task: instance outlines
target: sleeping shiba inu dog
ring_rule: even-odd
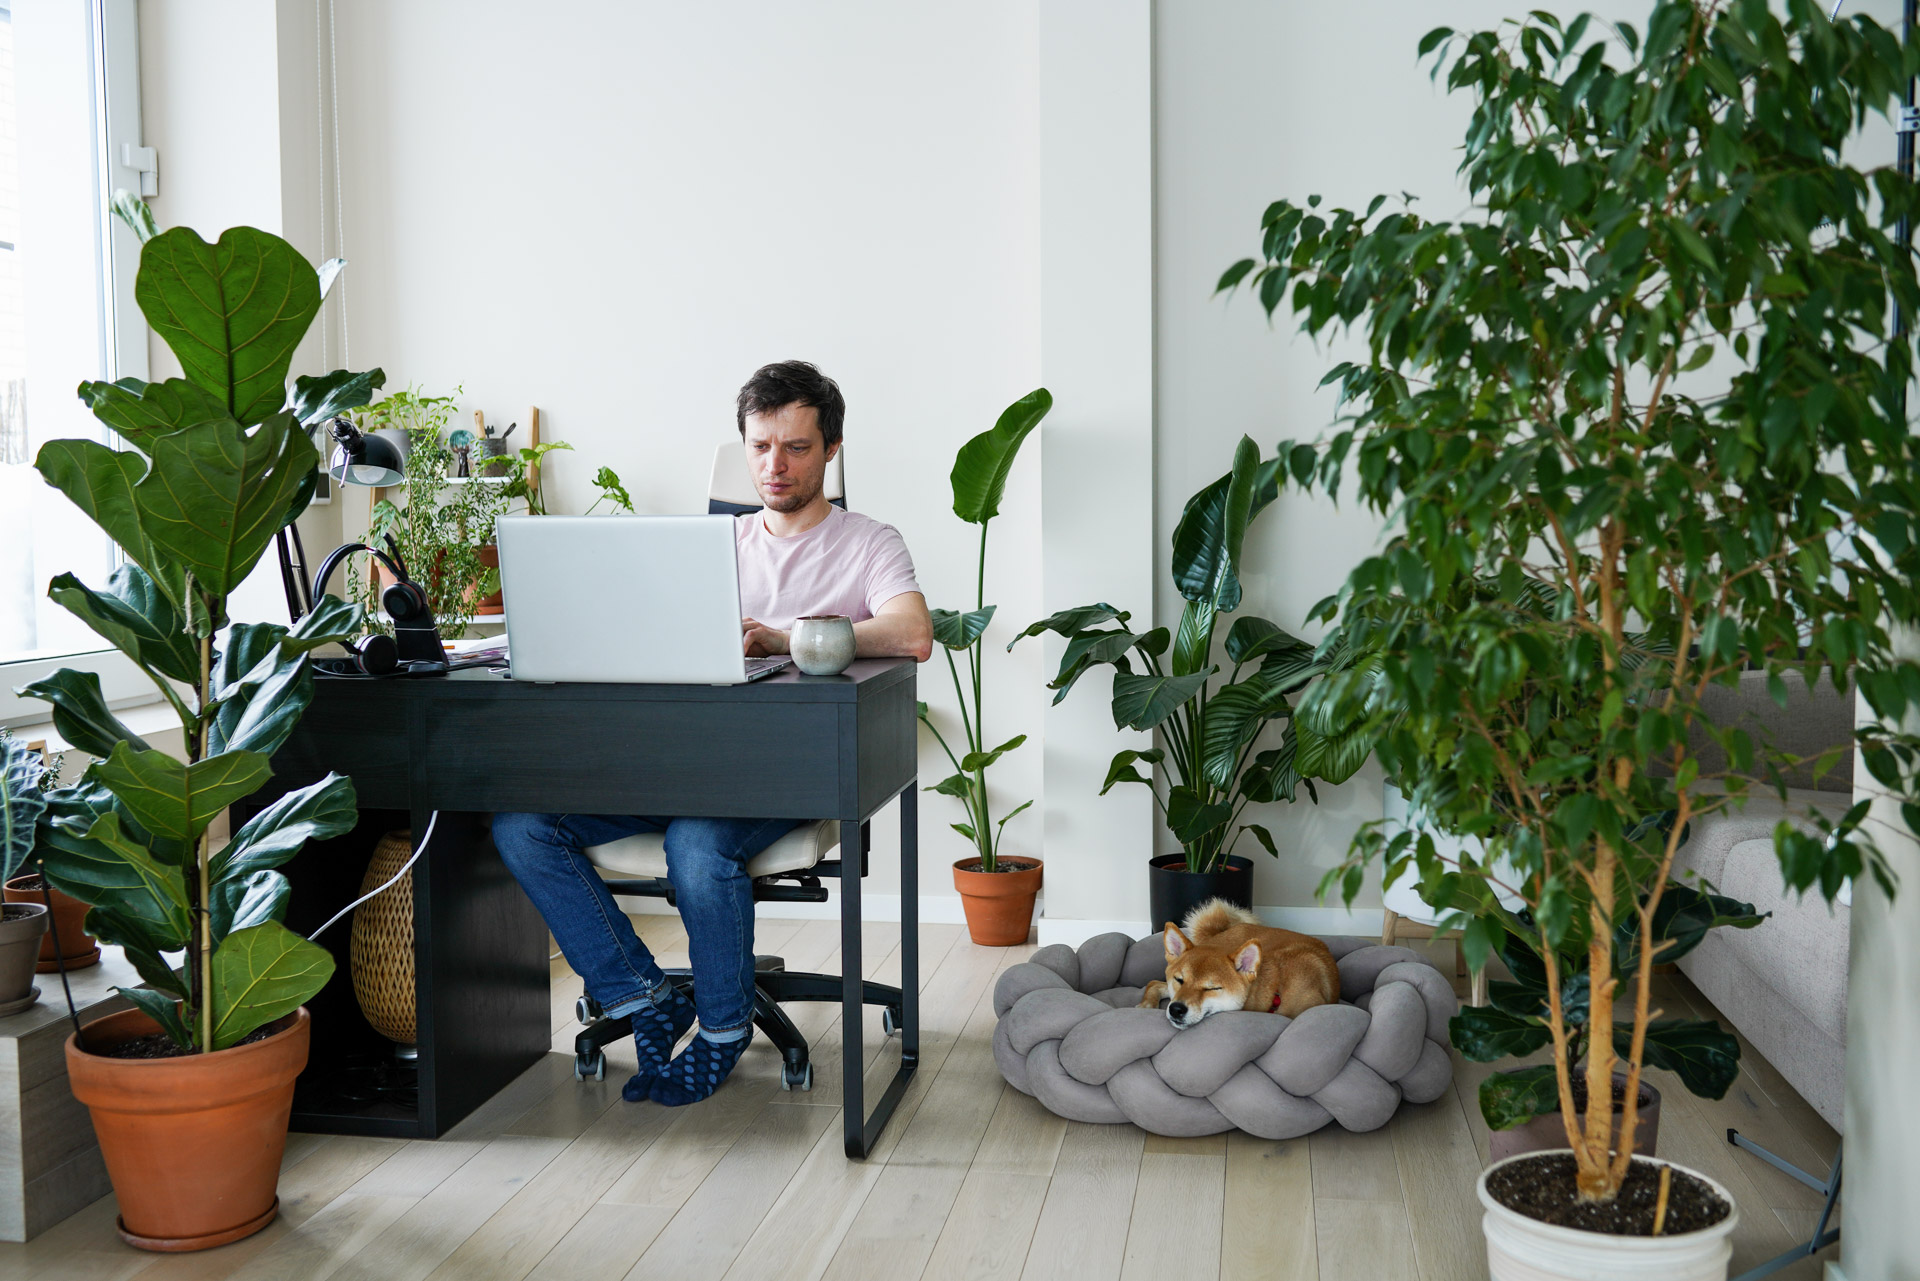
[[[1311,1006],[1337,1002],[1339,986],[1338,970],[1330,950],[1322,941],[1290,931],[1263,926],[1252,914],[1216,898],[1191,911],[1183,929],[1170,921],[1165,925],[1166,979],[1150,983],[1142,994],[1141,1008],[1152,1007],[1167,999],[1166,1016],[1177,1028],[1190,1028],[1212,1013],[1229,1010],[1276,1012],[1292,1018]]]

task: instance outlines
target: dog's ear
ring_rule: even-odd
[[[1235,968],[1238,973],[1251,976],[1257,972],[1260,962],[1260,950],[1257,942],[1248,942],[1235,957]]]
[[[1172,960],[1182,956],[1191,945],[1190,941],[1175,923],[1169,921],[1164,928],[1165,953],[1168,959]]]

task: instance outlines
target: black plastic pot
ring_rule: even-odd
[[[1252,910],[1253,862],[1247,857],[1230,856],[1221,870],[1196,874],[1187,870],[1184,855],[1177,853],[1150,858],[1149,864],[1151,931],[1161,932],[1168,921],[1182,925],[1192,909],[1214,898],[1219,898],[1248,910]]]

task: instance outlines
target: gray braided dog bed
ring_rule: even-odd
[[[1139,940],[1111,932],[1075,948],[1051,944],[1003,973],[996,987],[995,1059],[1008,1082],[1067,1119],[1101,1123],[1131,1122],[1152,1133],[1194,1137],[1238,1128],[1265,1139],[1295,1138],[1335,1121],[1350,1131],[1368,1131],[1384,1125],[1403,1099],[1421,1104],[1440,1097],[1451,1083],[1447,1023],[1459,1005],[1450,981],[1411,949],[1373,945],[1355,937],[1327,939],[1341,973],[1341,1003],[1307,1009],[1297,1019],[1246,1010],[1212,1015],[1191,1029],[1175,1030],[1162,1010],[1136,1008],[1145,984],[1165,974],[1164,943],[1159,933]]]

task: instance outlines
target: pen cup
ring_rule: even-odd
[[[855,657],[855,642],[852,623],[847,617],[837,615],[802,616],[796,619],[790,635],[790,652],[795,664],[803,673],[821,676],[838,674],[845,671]]]

